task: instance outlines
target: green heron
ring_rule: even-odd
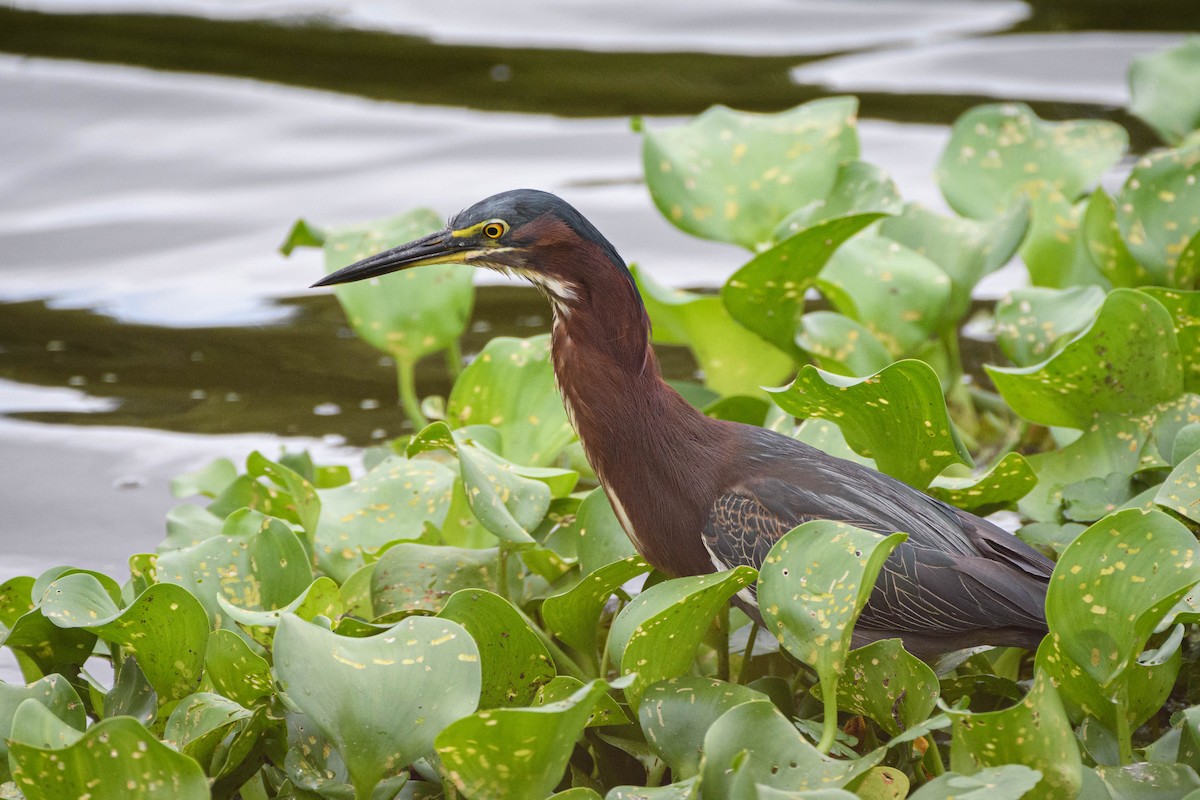
[[[671,577],[702,574],[743,565],[759,567],[775,540],[807,520],[832,519],[881,533],[904,531],[910,536],[887,560],[855,629],[854,646],[899,636],[910,651],[922,657],[982,644],[1035,648],[1047,631],[1043,603],[1053,563],[1036,550],[985,520],[934,499],[894,479],[763,428],[710,418],[693,407],[663,381],[649,338],[650,322],[632,275],[613,245],[577,210],[553,194],[525,189],[496,194],[455,215],[446,229],[360,261],[330,274],[314,286],[356,281],[422,265],[452,263],[484,267],[529,279],[548,299],[553,309],[552,362],[569,418],[626,534],[648,562]],[[753,592],[745,592],[734,601],[759,619]]]

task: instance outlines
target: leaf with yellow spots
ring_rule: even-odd
[[[857,158],[859,149],[856,124],[857,100],[848,96],[817,100],[777,114],[752,114],[716,105],[681,127],[645,131],[642,156],[646,183],[659,210],[676,226],[695,236],[736,243],[753,250],[773,240],[775,230],[794,210],[823,200],[835,185],[841,163]]]
[[[971,464],[969,453],[961,442],[951,422],[938,377],[928,364],[915,360],[896,361],[876,374],[865,378],[850,378],[823,371],[810,365],[801,369],[795,380],[787,387],[769,392],[783,410],[799,418],[822,418],[837,424],[851,448],[861,455],[874,459],[880,470],[922,490],[950,464]]]
[[[603,681],[592,681],[566,699],[539,707],[484,710],[451,724],[437,736],[436,748],[446,775],[466,797],[503,797],[509,800],[544,800],[561,780],[571,754],[598,700],[610,687]]]
[[[517,464],[541,467],[555,464],[564,448],[575,438],[556,387],[550,357],[549,334],[524,339],[500,337],[492,339],[457,379],[447,400],[446,419],[454,427],[481,424],[491,425],[500,431],[499,455]]]
[[[964,775],[973,775],[987,769],[1010,764],[1019,764],[1041,772],[1041,780],[1022,797],[1028,800],[1054,800],[1076,796],[1081,783],[1081,759],[1076,739],[1062,702],[1048,672],[1039,666],[1035,671],[1033,684],[1023,699],[1011,707],[995,711],[974,713],[958,709],[946,709],[953,722],[949,768]]]
[[[818,274],[843,243],[882,215],[874,213],[866,213],[828,219],[796,231],[771,248],[758,254],[731,276],[721,290],[721,297],[726,309],[736,321],[797,360],[803,357],[796,345],[797,326],[804,308],[805,294],[814,283]]]
[[[92,798],[96,800],[117,800],[134,797],[150,800],[208,800],[211,796],[207,779],[196,761],[160,742],[152,733],[131,717],[116,717],[104,720],[81,732],[64,723],[36,700],[29,699],[20,706],[14,718],[9,757],[15,782],[27,800],[60,800],[64,798]]]
[[[1125,244],[1116,221],[1115,202],[1102,187],[1098,187],[1088,200],[1083,219],[1083,237],[1087,251],[1100,274],[1115,288],[1137,288],[1152,283],[1162,283],[1166,275],[1154,276],[1134,258]]]
[[[1187,289],[1194,288],[1195,275],[1194,264],[1186,264],[1183,270],[1178,269],[1182,256],[1200,229],[1200,142],[1180,148],[1153,152],[1139,159],[1116,198],[1115,217],[1122,237],[1130,253],[1159,283]]]
[[[48,708],[53,715],[76,730],[82,730],[87,722],[83,704],[75,690],[63,675],[52,674],[26,685],[14,685],[0,681],[0,784],[10,780],[7,740],[11,734],[13,720],[18,708],[23,702],[32,699]]]
[[[1200,291],[1194,290],[1170,289],[1158,287],[1144,287],[1142,291],[1159,301],[1168,311],[1172,317],[1183,363],[1185,391],[1193,393],[1200,392]],[[1189,247],[1200,251],[1200,232]],[[1197,269],[1200,269],[1200,252],[1198,252]]]
[[[1092,324],[1046,361],[1023,368],[985,367],[1000,393],[1018,415],[1035,423],[1086,429],[1101,412],[1127,414],[1147,411],[1154,405],[1175,399],[1183,392],[1183,365],[1172,318],[1162,304],[1145,293],[1129,289],[1116,289],[1109,293]]]
[[[366,638],[347,638],[289,615],[282,619],[274,641],[274,667],[286,704],[308,716],[341,756],[357,797],[367,798],[382,779],[401,773],[413,761],[428,754],[442,729],[476,709],[481,685],[479,650],[466,630],[450,620],[410,616],[380,634]]]
[[[17,576],[0,584],[0,646],[5,646],[15,655],[26,681],[30,682],[57,672],[72,678],[78,674],[81,666],[91,655],[96,642],[95,634],[83,629],[64,629],[51,622],[40,609],[40,602],[49,583],[68,571],[62,568],[52,568],[37,580],[30,576]],[[104,577],[111,584],[116,584],[110,578]]]
[[[1023,287],[1007,293],[996,305],[994,310],[999,348],[1017,367],[1026,367],[1044,361],[1059,349],[1064,340],[1083,330],[1091,324],[1105,299],[1105,292],[1097,286],[1082,286],[1063,289],[1053,289],[1041,287]]]
[[[936,707],[940,691],[937,676],[927,664],[906,651],[899,639],[885,639],[851,651],[845,662],[843,680],[839,680],[837,689],[838,707],[850,713],[868,716],[893,737],[926,720]],[[814,688],[814,694],[820,699],[823,690],[820,684]]]
[[[981,475],[965,477],[952,477],[943,474],[934,479],[928,489],[930,495],[949,504],[980,515],[986,515],[1011,505],[1031,491],[1037,482],[1037,477],[1027,458],[1014,452],[1006,454]]]
[[[1200,451],[1191,454],[1177,465],[1159,488],[1155,498],[1157,504],[1194,522],[1200,522]]]
[[[810,356],[821,369],[841,375],[854,376],[872,375],[888,366],[893,360],[892,354],[865,325],[840,313],[822,310],[807,313],[801,318],[799,330],[796,335],[796,344]]]
[[[183,697],[193,691],[200,682],[209,630],[209,619],[201,603],[183,587],[167,583],[153,584],[125,608],[119,608],[96,578],[87,573],[72,573],[50,583],[42,603],[42,611],[58,627],[84,629],[136,656],[138,663],[163,705]]]
[[[1134,59],[1130,66],[1128,75],[1132,99],[1129,105],[1130,111],[1150,124],[1167,143],[1177,144],[1186,136],[1200,127],[1200,38],[1193,36],[1175,47],[1146,54]]]
[[[904,533],[894,533],[886,537],[843,523],[826,520],[813,520],[797,527],[778,540],[767,555],[760,570],[757,599],[766,629],[778,639],[783,648],[815,669],[825,692],[825,723],[820,750],[828,751],[836,731],[838,682],[847,662],[854,625],[873,590],[877,576],[890,552],[909,537]]]
[[[625,693],[631,708],[636,707],[645,689],[657,681],[686,674],[695,659],[696,651],[717,614],[723,613],[730,598],[753,583],[758,573],[746,565],[728,571],[666,580],[645,590],[630,601],[612,623],[608,641],[608,653],[623,675],[636,674]]]
[[[600,616],[607,602],[620,587],[634,578],[650,571],[651,567],[639,556],[634,555],[608,564],[584,576],[577,584],[567,591],[547,597],[542,607],[542,614],[547,630],[577,650],[588,653],[595,651]]]

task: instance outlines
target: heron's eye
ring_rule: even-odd
[[[504,222],[500,220],[493,220],[484,224],[481,229],[483,234],[490,239],[498,239],[504,235],[508,229],[508,225]]]

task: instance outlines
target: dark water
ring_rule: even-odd
[[[259,2],[150,0],[102,2],[0,3],[0,407],[0,579],[66,562],[120,573],[127,554],[152,548],[161,536],[170,476],[222,455],[240,459],[252,448],[313,447],[325,458],[354,461],[357,446],[403,433],[391,366],[349,335],[333,298],[304,289],[322,271],[315,250],[285,260],[274,250],[296,216],[329,225],[388,215],[422,204],[446,215],[492,192],[527,184],[560,192],[589,215],[627,257],[670,285],[716,287],[745,257],[734,248],[689,239],[658,218],[640,181],[639,141],[628,123],[633,114],[661,126],[717,103],[768,112],[844,91],[861,96],[863,157],[891,171],[906,198],[943,208],[931,173],[954,117],[975,103],[1026,99],[1046,118],[1085,116],[1117,120],[1129,129],[1137,152],[1155,145],[1152,133],[1125,113],[1124,71],[1133,56],[1173,44],[1200,27],[1196,0],[1099,2],[755,0],[747,3],[646,2],[509,4],[498,17],[494,5],[469,1],[448,14],[439,4]],[[493,335],[531,335],[547,329],[547,310],[531,289],[484,286],[463,350],[473,352]],[[445,394],[450,378],[433,358],[418,373],[422,394]],[[668,373],[686,379],[694,368],[685,352],[666,352]]]

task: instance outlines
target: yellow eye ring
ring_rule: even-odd
[[[491,239],[498,239],[504,235],[508,229],[507,224],[500,220],[494,220],[485,223],[481,229],[482,233],[487,237]]]

